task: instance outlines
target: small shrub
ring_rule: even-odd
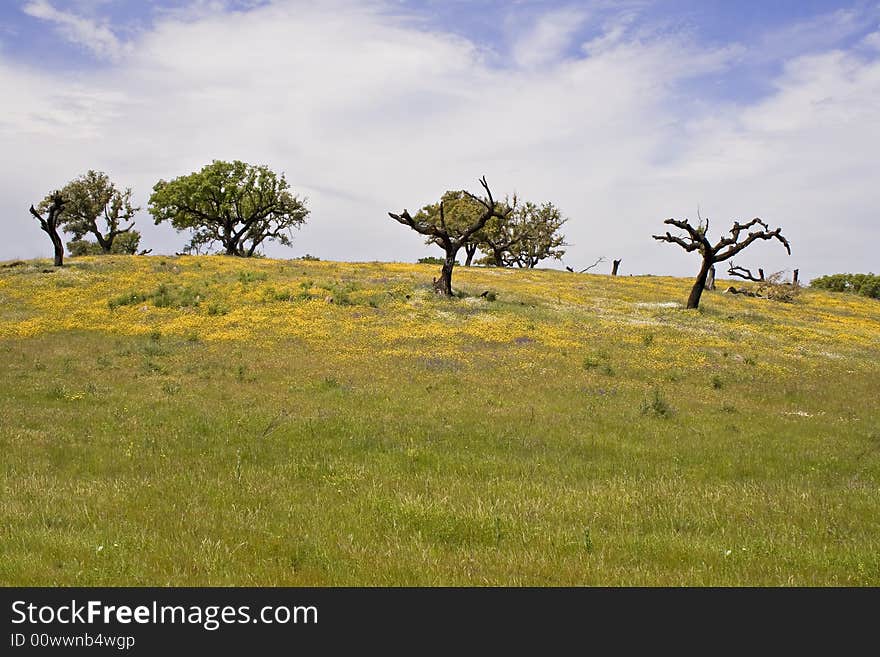
[[[110,311],[122,306],[133,305],[147,301],[148,295],[138,292],[130,292],[125,294],[114,297],[107,301]]]
[[[654,340],[654,334],[650,333],[644,335],[642,340],[644,345],[644,346],[649,347],[653,344]]]
[[[428,256],[430,257],[425,257],[417,259],[417,264],[442,265],[445,263],[444,259],[438,257]]]
[[[178,308],[193,307],[197,306],[201,303],[202,297],[197,291],[190,287],[182,287],[174,285],[161,284],[157,289],[150,297],[155,307],[160,308]]]
[[[669,418],[673,413],[673,408],[663,396],[659,389],[654,389],[651,396],[644,401],[642,405],[641,411],[643,415],[649,415],[660,418]]]
[[[723,381],[720,376],[716,374],[711,377],[711,384],[714,389],[719,390],[723,387]]]
[[[308,253],[298,258],[299,260],[306,261],[320,261],[320,258],[309,254]]]
[[[268,276],[265,272],[260,272],[240,271],[238,275],[239,282],[245,285],[255,282],[261,282],[267,280]]]
[[[229,311],[228,307],[221,303],[217,302],[213,302],[208,305],[206,309],[209,316],[219,316],[226,315]]]

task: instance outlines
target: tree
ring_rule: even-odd
[[[291,243],[291,230],[303,224],[309,213],[305,201],[292,193],[284,175],[278,176],[267,167],[250,165],[240,161],[227,162],[216,160],[196,172],[168,181],[160,180],[154,187],[149,202],[149,210],[157,225],[168,220],[177,231],[188,230],[194,231],[187,251],[195,251],[219,242],[228,256],[252,257],[262,243],[268,240],[275,240],[288,247]]]
[[[471,223],[467,224],[452,220],[446,221],[445,202],[441,199],[436,215],[418,213],[414,218],[405,208],[400,214],[388,213],[391,218],[425,236],[445,250],[445,257],[439,280],[435,281],[435,287],[439,293],[449,296],[453,295],[451,280],[457,254],[462,247],[470,242],[476,233],[483,228],[491,217],[506,217],[513,209],[495,201],[484,175],[479,181],[486,193],[486,198],[478,197],[468,192],[463,192],[467,197],[480,205],[482,209],[478,217],[472,217]]]
[[[505,219],[491,219],[478,236],[480,247],[486,254],[485,263],[497,266],[516,266],[524,268],[534,268],[540,261],[548,258],[561,259],[565,252],[564,236],[559,231],[562,225],[567,221],[556,206],[548,202],[539,206],[529,201],[519,206],[514,198],[513,210]]]
[[[60,221],[66,231],[72,234],[75,247],[67,246],[72,255],[79,255],[73,250],[108,254],[113,253],[135,252],[141,236],[135,231],[132,219],[141,208],[132,206],[131,200],[132,192],[130,188],[120,191],[105,173],[89,170],[87,173],[68,183],[60,192],[67,202]],[[95,236],[97,248],[91,248],[77,244],[87,235]],[[117,237],[128,236],[123,247],[117,243]],[[99,227],[99,219],[104,226]],[[130,250],[133,242],[134,249]]]
[[[735,266],[733,262],[731,262],[728,271],[729,275],[755,282],[762,282],[765,280],[764,271],[761,267],[758,270],[758,275],[756,276],[748,269],[739,266]]]
[[[727,260],[742,251],[757,240],[779,240],[791,255],[790,243],[781,235],[781,227],[771,231],[768,225],[759,218],[755,218],[744,224],[735,221],[728,237],[722,238],[713,246],[706,237],[709,225],[708,219],[696,227],[692,226],[688,220],[678,220],[670,218],[663,222],[685,231],[686,237],[674,236],[668,231],[663,235],[653,235],[654,239],[676,244],[689,252],[698,251],[702,257],[701,267],[689,296],[687,304],[688,310],[697,308],[710,271],[716,263]],[[754,226],[759,226],[763,229],[752,231],[740,242],[742,232]]]
[[[445,223],[454,230],[462,230],[477,221],[482,215],[485,209],[481,203],[473,198],[464,190],[444,192],[439,203],[430,204],[423,207],[415,216],[416,222],[425,222],[431,224],[439,224],[441,206],[443,207]],[[478,244],[473,240],[466,242],[463,246],[466,255],[465,266],[471,266]],[[436,244],[443,249],[443,244],[439,242],[437,237],[431,236],[426,240],[426,244]]]
[[[41,229],[48,234],[53,245],[54,253],[54,266],[58,267],[63,266],[63,260],[64,250],[62,241],[58,231],[61,214],[64,209],[66,202],[59,191],[55,191],[45,198],[36,209],[32,204],[29,209],[30,213],[39,221]]]

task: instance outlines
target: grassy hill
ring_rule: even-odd
[[[1,585],[382,585],[387,584],[880,585],[880,302],[864,298],[805,290],[794,305],[707,292],[700,312],[682,310],[690,280],[458,268],[454,280],[468,296],[450,301],[430,294],[434,266],[233,259],[214,257],[106,257],[77,259],[56,272],[43,260],[0,267],[0,539]]]

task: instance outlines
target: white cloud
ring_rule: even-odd
[[[694,39],[612,37],[583,59],[550,56],[521,60],[517,66],[502,69],[484,60],[479,45],[397,19],[367,4],[290,2],[233,15],[213,12],[198,17],[169,15],[138,37],[131,53],[114,67],[81,74],[75,79],[24,70],[0,58],[0,87],[16,89],[0,117],[0,150],[16,154],[0,163],[0,221],[13,225],[12,237],[0,245],[0,259],[46,254],[48,242],[25,211],[31,202],[91,167],[107,171],[120,185],[131,186],[144,207],[154,181],[187,173],[216,158],[238,158],[286,172],[294,189],[309,196],[313,213],[291,250],[275,247],[269,253],[285,257],[309,252],[326,259],[411,261],[430,250],[419,237],[389,220],[385,212],[417,208],[451,188],[477,188],[476,179],[485,173],[497,196],[517,191],[521,198],[555,201],[568,215],[569,264],[588,264],[600,255],[624,260],[622,271],[690,274],[697,265],[688,254],[650,239],[667,216],[693,216],[698,203],[716,231],[726,230],[730,221],[758,215],[783,226],[793,245],[793,258],[765,244],[746,253],[741,264],[776,269],[799,267],[803,277],[831,271],[875,269],[876,152],[880,152],[880,63],[875,59],[833,51],[788,62],[771,97],[748,104],[709,104],[683,100],[677,87],[686,78],[724,71],[739,48],[704,49]],[[186,240],[164,227],[155,228],[145,212],[140,219],[146,244],[157,252],[178,250]]]
[[[566,7],[547,12],[538,18],[535,24],[517,38],[512,51],[513,60],[521,67],[531,69],[554,63],[563,56],[570,46],[574,36],[589,16],[582,8]]]
[[[117,59],[125,52],[126,47],[117,37],[106,23],[83,17],[70,12],[65,12],[57,9],[47,0],[30,0],[24,4],[22,10],[29,15],[53,23],[63,38],[90,50],[99,57],[111,59]],[[99,2],[92,2],[90,5],[103,4]]]

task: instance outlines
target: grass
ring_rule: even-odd
[[[429,291],[434,265],[112,256],[74,259],[64,270],[44,275],[45,260],[0,270],[0,585],[880,585],[880,408],[876,402],[880,367],[880,302],[860,297],[806,290],[794,305],[707,293],[702,314],[681,310],[690,281],[656,277],[610,277],[549,271],[455,270],[464,299],[439,299]],[[144,297],[110,308],[110,299]],[[492,304],[479,294],[490,288],[497,297]]]

